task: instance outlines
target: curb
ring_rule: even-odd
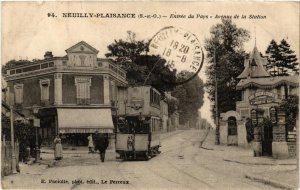
[[[292,164],[286,163],[256,163],[242,162],[234,160],[227,159],[223,159],[223,161],[231,162],[240,164],[249,165],[296,165],[298,164],[294,164],[290,163]]]
[[[245,178],[256,181],[262,183],[272,186],[276,188],[284,189],[286,190],[290,190],[297,189],[297,188],[286,184],[280,183],[276,181],[266,178],[262,177],[257,177],[250,174],[245,174]]]

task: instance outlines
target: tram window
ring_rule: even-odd
[[[150,89],[150,103],[153,104],[160,105],[160,97],[159,93],[156,92],[152,89]]]

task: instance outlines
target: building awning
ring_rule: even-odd
[[[113,133],[113,129],[114,129],[112,118],[111,109],[107,108],[102,108],[104,109],[57,109],[58,121],[58,128],[60,133],[94,133],[96,130],[100,133]]]

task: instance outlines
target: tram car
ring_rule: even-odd
[[[162,128],[160,113],[160,102],[161,98],[160,94],[156,89],[149,86],[142,86],[138,87],[130,87],[119,92],[119,99],[118,104],[119,110],[116,128],[116,151],[119,155],[121,159],[136,159],[143,158],[147,160],[156,155],[160,153],[159,149],[161,145],[160,140],[161,126]]]

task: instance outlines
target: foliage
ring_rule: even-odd
[[[2,65],[2,74],[5,74],[7,69],[9,69],[11,67],[26,65],[32,63],[31,61],[27,60],[14,60],[14,59],[9,61],[4,65]]]
[[[179,101],[174,99],[167,99],[168,109],[168,113],[170,117],[174,112],[178,110]]]
[[[197,76],[190,81],[179,86],[172,92],[172,96],[176,97],[178,99],[179,103],[180,121],[185,123],[189,120],[190,126],[196,127],[198,116],[198,111],[201,107],[203,104],[204,89],[203,88],[204,85],[202,80]]]
[[[273,76],[274,76],[278,75],[277,66],[279,65],[278,62],[279,50],[277,42],[273,39],[272,40],[269,45],[266,51],[267,58],[268,60],[267,67],[266,67],[269,73]]]
[[[22,155],[25,151],[26,147],[28,147],[28,146],[32,148],[32,144],[34,148],[35,140],[35,132],[33,127],[32,126],[32,125],[24,123],[25,122],[15,121],[14,124],[14,129],[15,141],[18,141],[19,143],[19,147],[20,155],[21,159],[23,155]],[[4,135],[7,142],[11,140],[11,133],[10,122],[10,118],[2,114],[1,123],[1,129],[2,139]]]
[[[280,105],[280,108],[283,109],[286,114],[286,126],[288,130],[289,131],[293,131],[293,130],[296,125],[296,116],[298,115],[299,111],[299,97],[296,95],[291,95],[286,98],[288,99],[283,100]]]
[[[161,92],[173,90],[175,85],[171,83],[176,81],[176,71],[172,71],[167,67],[165,65],[165,60],[157,56],[151,55],[147,55],[148,51],[148,42],[143,41],[137,41],[136,36],[134,32],[128,31],[127,33],[128,35],[127,40],[120,39],[109,45],[108,46],[109,53],[106,54],[106,57],[112,58],[120,67],[127,71],[127,79],[130,85],[136,86],[137,85],[152,85]]]
[[[245,55],[243,47],[244,42],[248,41],[250,37],[248,31],[242,28],[238,28],[230,19],[222,19],[222,23],[217,24],[211,27],[210,31],[211,37],[205,40],[205,48],[207,52],[207,64],[208,64],[206,72],[208,78],[207,79],[206,88],[209,95],[209,99],[213,102],[215,102],[215,90],[216,85],[215,76],[217,76],[218,96],[218,109],[219,113],[225,112],[229,110],[235,110],[235,102],[240,99],[240,92],[236,91],[235,87],[238,81],[237,76],[243,71],[244,67],[243,63]],[[214,51],[215,53],[215,60],[217,67],[214,63]],[[214,117],[216,112],[213,112]]]
[[[268,59],[267,69],[272,76],[287,76],[291,74],[299,73],[299,63],[297,62],[297,58],[295,54],[295,52],[290,49],[290,45],[288,43],[285,39],[282,39],[279,45],[278,45],[274,39],[270,42],[270,43],[266,51],[266,52]]]

